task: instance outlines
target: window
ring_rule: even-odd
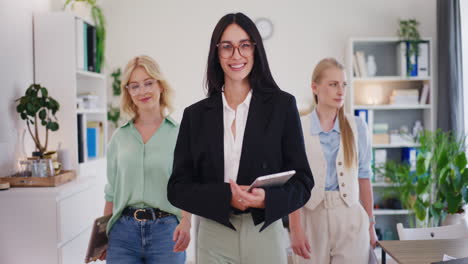
[[[463,83],[464,105],[464,118],[465,134],[468,133],[468,0],[460,0],[461,29],[462,49],[462,65],[463,71],[462,75]]]

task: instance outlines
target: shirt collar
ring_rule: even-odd
[[[250,106],[250,102],[252,97],[252,90],[250,90],[243,102],[240,104],[239,105],[239,106],[243,106],[241,105],[248,107]],[[223,88],[222,97],[223,107],[228,109],[233,110],[228,104],[227,101],[225,97],[224,90],[224,86]]]
[[[166,122],[172,125],[172,126],[176,126],[178,125],[177,121],[176,121],[170,116],[166,116],[163,121],[163,123]],[[129,120],[119,127],[123,128],[127,126],[133,126],[134,120],[132,119],[130,120]]]
[[[317,113],[315,109],[311,114],[311,134],[313,135],[317,135],[323,132],[324,133],[326,133],[321,127],[320,121]],[[334,125],[331,131],[335,131],[339,133],[340,133],[340,128],[338,118],[336,118],[334,124]]]

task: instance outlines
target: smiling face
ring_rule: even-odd
[[[253,55],[255,48],[248,34],[237,24],[231,24],[224,31],[219,42],[218,49],[219,62],[224,72],[226,81],[234,81],[236,82],[245,80],[250,73],[253,67],[254,59]],[[229,49],[231,52],[232,56],[229,56]]]
[[[155,108],[159,109],[160,99],[162,89],[158,81],[151,77],[143,67],[139,66],[134,70],[130,76],[127,88],[133,102],[139,110],[150,110]]]
[[[324,106],[328,108],[334,108],[338,109],[342,107],[344,103],[345,96],[347,83],[346,80],[346,75],[344,71],[336,67],[329,67],[321,73],[321,77],[318,82],[312,82],[312,89],[315,96],[317,96],[318,104]]]

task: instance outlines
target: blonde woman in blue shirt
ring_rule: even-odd
[[[290,215],[291,244],[295,254],[294,263],[345,264],[359,264],[368,263],[370,247],[375,247],[376,239],[373,216],[373,196],[370,182],[371,170],[370,166],[371,154],[371,147],[366,125],[362,119],[344,113],[344,100],[347,87],[346,76],[343,65],[333,58],[326,58],[319,62],[314,70],[312,78],[312,89],[316,105],[315,110],[302,118],[303,132],[307,155],[315,183],[310,199],[305,206]]]
[[[103,255],[102,259],[107,258],[107,264],[162,263],[181,264],[185,262],[185,251],[190,241],[191,215],[172,206],[167,199],[167,184],[172,171],[173,155],[179,128],[178,124],[168,115],[172,109],[171,102],[172,89],[162,74],[158,65],[153,59],[147,56],[138,56],[129,61],[124,71],[121,86],[121,104],[122,110],[131,116],[131,120],[119,128],[114,134],[109,144],[107,158],[107,165],[108,182],[105,189],[105,215],[112,214],[107,230],[109,238],[107,256]]]

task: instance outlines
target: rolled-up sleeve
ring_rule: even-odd
[[[117,153],[114,139],[112,139],[109,144],[108,146],[107,153],[107,183],[104,190],[105,196],[105,200],[109,202],[113,202],[114,200],[114,184],[116,176],[117,169],[116,166],[117,166],[116,157]]]
[[[371,142],[369,137],[368,128],[365,122],[360,118],[355,118],[358,136],[358,145],[359,165],[358,178],[363,179],[368,179],[372,177],[371,161],[372,155],[372,149]]]

